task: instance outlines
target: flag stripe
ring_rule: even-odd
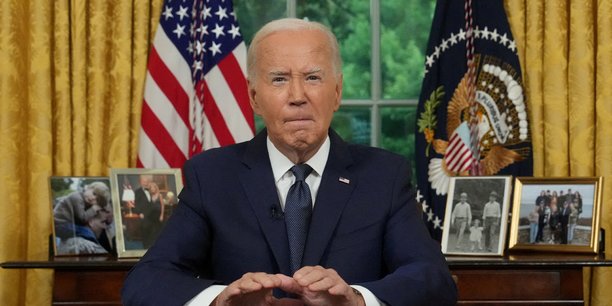
[[[208,121],[205,115],[203,122],[204,126],[204,132],[203,134],[204,138],[202,141],[202,145],[205,147],[212,148],[221,146],[214,132],[211,124],[209,120]]]
[[[181,150],[173,140],[173,138],[163,126],[146,103],[144,103],[142,110],[143,114],[142,121],[142,128],[147,135],[151,135],[154,134],[158,136],[154,142],[153,141],[155,147],[163,157],[170,165],[175,164],[183,164],[186,159],[186,157]]]
[[[137,167],[142,168],[169,168],[169,166],[164,159],[154,158],[160,154],[154,144],[145,132],[141,126],[140,133],[140,139],[139,137],[140,145],[140,152],[137,161]]]
[[[232,52],[234,56],[237,60],[240,70],[245,77],[247,76],[246,61],[240,60],[238,59],[246,59],[247,57],[247,48],[244,42],[240,44],[239,44]]]
[[[455,172],[457,172],[460,170],[460,166],[466,159],[471,160],[471,154],[469,150],[469,148],[466,148],[459,152],[459,153],[455,158],[449,159],[448,160],[449,165],[448,166],[449,169]]]
[[[219,67],[226,81],[237,100],[249,101],[247,82],[245,76],[240,73],[241,69],[238,62],[232,53],[219,63]],[[242,114],[245,118],[250,126],[252,134],[254,131],[254,125],[252,111],[249,103],[238,104]]]
[[[451,171],[458,172],[462,170],[464,165],[465,161],[471,161],[472,159],[471,152],[468,147],[464,147],[455,158],[449,160],[449,164],[450,162],[449,168]]]
[[[238,96],[232,95],[233,91],[229,82],[227,82],[221,70],[221,65],[218,66],[211,69],[209,73],[205,78],[209,92],[213,101],[210,104],[214,103],[218,110],[220,118],[215,118],[211,119],[211,122],[214,128],[217,123],[224,122],[227,127],[233,141],[235,139],[234,134],[243,135],[248,135],[253,133],[251,127],[245,118],[237,100]],[[206,108],[208,104],[205,97],[204,110],[210,118],[209,113]],[[220,141],[221,145],[225,145],[223,141]],[[242,84],[246,87],[246,83],[240,83]]]
[[[166,96],[161,93],[158,86],[149,86],[145,88],[144,103],[150,110],[155,109],[155,113],[151,112],[151,115],[155,116],[161,123],[166,131],[173,131],[174,141],[185,156],[188,156],[189,132],[189,128],[176,111],[172,104],[171,100],[167,99]]]
[[[460,170],[458,171],[466,171],[470,168],[472,164],[474,159],[473,158],[471,150],[470,152],[469,150],[466,154],[465,158],[463,159],[463,163],[459,165],[458,169]]]
[[[217,137],[220,145],[222,146],[230,144],[235,143],[232,135],[228,127],[218,106],[217,102],[214,98],[208,86],[205,82],[203,87],[204,95],[204,113],[206,117],[211,124],[213,131]]]
[[[194,94],[193,84],[192,86],[191,69],[189,65],[182,56],[180,52],[170,39],[166,34],[166,33],[161,26],[156,33],[153,47],[156,51],[160,59],[167,65],[172,72],[170,72],[178,82],[183,91],[187,93],[190,101]]]
[[[150,87],[155,86],[163,93],[167,99],[173,106],[178,114],[186,125],[189,126],[189,97],[183,89],[178,81],[158,55],[155,47],[153,47],[150,52],[148,76],[149,76],[154,80],[156,84],[147,84],[144,90],[149,90]],[[158,84],[164,84],[161,86],[156,86]]]

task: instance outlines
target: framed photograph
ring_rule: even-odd
[[[443,227],[442,250],[444,254],[455,255],[502,256],[504,250],[506,239],[508,214],[510,202],[512,176],[480,176],[478,177],[453,177],[450,181]]]
[[[116,235],[118,257],[141,257],[154,242],[177,204],[177,196],[183,186],[181,173],[180,169],[143,169],[130,168],[126,169],[111,169],[111,184],[113,201],[116,203],[114,213],[115,222],[117,226]]]
[[[511,250],[527,250],[586,253],[597,253],[598,249],[602,177],[576,178],[548,178],[516,177],[509,248]]]
[[[53,247],[55,256],[114,254],[115,226],[113,216],[113,203],[111,199],[110,182],[108,177],[90,177],[50,176],[49,183],[53,223]]]

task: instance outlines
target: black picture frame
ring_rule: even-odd
[[[447,255],[480,256],[503,256],[506,244],[507,224],[512,188],[512,176],[475,176],[473,177],[452,177],[449,183],[449,189],[448,193],[443,227],[442,248],[443,253]],[[457,208],[458,204],[464,195],[468,206]]]

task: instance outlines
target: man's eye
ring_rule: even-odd
[[[307,75],[307,80],[311,81],[316,80],[320,80],[321,78],[319,76],[315,75],[309,75],[308,77]]]
[[[278,83],[286,81],[286,78],[282,77],[274,77],[272,80],[273,83]]]

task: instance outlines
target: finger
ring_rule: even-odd
[[[268,289],[280,286],[280,279],[274,275],[263,273],[246,273],[242,278],[235,282],[236,286],[239,288],[242,293],[246,293],[263,289]]]
[[[217,298],[217,305],[231,305],[229,304],[243,305],[247,300],[249,305],[270,305],[272,301],[272,288],[265,288],[261,282],[268,284],[270,279],[274,279],[269,277],[264,273],[246,273],[239,279],[233,282],[221,292]]]
[[[325,273],[323,268],[319,266],[308,266],[300,269],[294,273],[293,277],[301,286],[305,287],[323,278]]]
[[[277,287],[288,293],[292,293],[294,294],[301,295],[303,290],[303,289],[297,282],[294,278],[281,274],[277,274],[276,276],[281,280],[281,284]]]
[[[300,285],[305,287],[323,280],[326,278],[330,278],[332,280],[340,280],[340,278],[335,270],[331,269],[325,269],[319,266],[311,267],[310,268],[303,271],[299,270],[294,277]]]
[[[278,287],[281,283],[281,281],[279,277],[273,274],[261,273],[251,273],[250,275],[250,279],[255,282],[260,284],[265,288],[273,288]]]
[[[333,287],[337,286],[338,285],[343,285],[344,283],[337,279],[332,278],[328,276],[324,276],[323,278],[319,280],[308,285],[307,287],[309,290],[314,292],[327,291]]]
[[[318,269],[322,269],[322,267],[320,266],[304,266],[298,270],[293,274],[293,278],[298,279],[303,277],[303,276],[308,274],[312,272],[313,270]]]

